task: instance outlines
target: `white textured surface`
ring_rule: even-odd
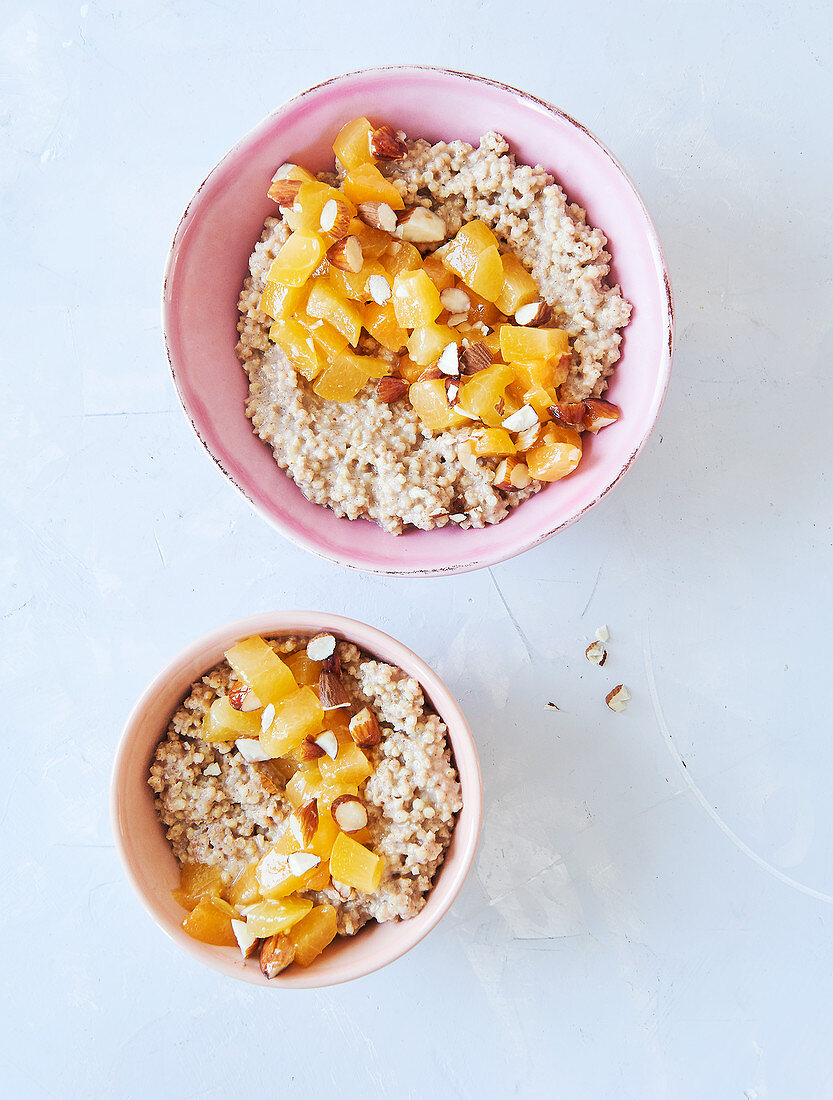
[[[9,1096],[256,1096],[534,1096],[759,1100],[833,1094],[828,1016],[833,988],[833,740],[830,715],[831,441],[831,14],[826,3],[584,3],[577,12],[529,0],[505,23],[502,4],[423,2],[413,30],[372,1],[359,29],[353,5],[325,5],[42,2],[3,6],[0,19],[0,185],[3,211],[2,616],[6,761],[0,804],[3,841],[3,1078]],[[528,88],[581,119],[615,150],[642,190],[666,247],[676,290],[679,337],[672,388],[656,435],[626,481],[581,523],[517,562],[458,579],[394,580],[354,576],[302,554],[256,519],[204,456],[176,404],[161,346],[157,305],[163,260],[177,220],[197,183],[240,135],[291,94],[345,68],[409,60],[478,71]],[[386,971],[345,988],[290,996],[227,982],[180,955],[144,915],[117,866],[107,819],[108,770],[121,721],[147,679],[182,644],[218,623],[253,611],[299,605],[341,611],[390,630],[436,666],[464,703],[480,743],[488,810],[478,865],[450,916],[417,950]],[[602,622],[611,626],[609,663],[593,668],[583,651]],[[610,714],[602,698],[621,679],[634,694],[626,714]]]

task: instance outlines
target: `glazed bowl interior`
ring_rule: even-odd
[[[338,616],[306,612],[287,612],[259,616],[228,625],[199,640],[178,656],[149,685],[126,723],[114,765],[111,800],[112,826],[119,855],[132,886],[153,919],[178,946],[203,963],[231,977],[275,988],[305,988],[329,986],[365,975],[397,959],[425,936],[449,909],[472,865],[482,821],[482,793],[478,760],[473,738],[458,704],[433,671],[405,646],[370,626]],[[404,669],[422,684],[426,696],[446,723],[460,779],[463,803],[446,857],[436,876],[424,909],[411,920],[381,924],[370,922],[356,937],[338,938],[310,968],[292,967],[269,982],[261,973],[257,960],[244,960],[238,949],[214,947],[192,939],[181,928],[184,912],[170,894],[179,884],[179,868],[156,812],[153,794],[147,782],[151,760],[172,716],[195,682],[221,660],[225,651],[238,640],[256,634],[313,634],[325,629]]]
[[[514,89],[465,74],[422,68],[384,68],[343,75],[304,93],[271,115],[233,149],[204,182],[187,209],[173,243],[164,287],[163,320],[168,355],[181,401],[197,433],[214,460],[262,516],[293,541],[326,558],[371,572],[417,574],[460,572],[496,563],[534,546],[578,518],[610,488],[627,469],[653,429],[667,385],[671,359],[672,305],[664,259],[652,222],[634,186],[608,151],[581,125],[545,103]],[[623,408],[622,420],[593,439],[586,433],[584,458],[574,475],[546,487],[497,525],[467,531],[453,526],[395,537],[369,521],[340,519],[328,508],[310,503],[275,462],[270,448],[255,436],[243,410],[248,382],[235,354],[238,297],[253,247],[261,235],[264,219],[277,210],[265,194],[276,167],[289,160],[319,171],[332,167],[332,141],[340,126],[362,113],[387,122],[411,135],[433,140],[462,138],[476,145],[481,135],[495,129],[507,138],[520,163],[541,164],[552,172],[571,200],[586,208],[589,222],[606,233],[614,259],[611,276],[634,307],[608,397]]]

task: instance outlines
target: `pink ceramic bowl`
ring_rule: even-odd
[[[127,721],[119,743],[112,776],[111,819],[117,849],[130,882],[152,918],[176,944],[199,961],[231,977],[276,988],[309,988],[333,985],[364,976],[399,958],[423,939],[451,907],[473,863],[482,824],[482,790],[478,758],[472,734],[459,705],[433,670],[402,644],[373,627],[345,617],[318,612],[290,611],[254,616],[220,628],[193,643],[171,661],[147,687]],[[214,947],[194,940],[180,928],[184,912],[171,896],[179,881],[178,867],[158,817],[147,781],[152,756],[174,712],[196,679],[215,665],[236,641],[254,634],[314,634],[326,630],[405,670],[423,686],[426,696],[447,725],[462,788],[463,804],[448,851],[423,911],[408,921],[379,924],[372,922],[353,938],[338,938],[310,968],[293,967],[269,982],[261,973],[257,960],[244,960],[238,949]]]
[[[672,296],[662,249],[649,215],[632,182],[610,152],[579,123],[533,96],[484,78],[444,70],[416,67],[388,67],[345,74],[308,90],[271,115],[227,154],[198,190],[177,229],[164,281],[163,322],[168,354],[179,396],[198,436],[219,467],[260,514],[294,542],[330,560],[371,572],[422,575],[462,572],[498,563],[537,545],[579,518],[619,480],[639,453],[656,422],[669,379],[673,336]],[[363,113],[384,120],[410,134],[436,139],[463,138],[474,143],[489,129],[504,133],[520,161],[550,169],[572,199],[586,208],[590,222],[608,235],[614,260],[612,276],[634,308],[609,397],[624,410],[620,422],[586,442],[585,456],[576,474],[541,491],[497,525],[469,532],[453,527],[395,537],[368,521],[339,519],[329,509],[309,503],[288,476],[275,465],[270,448],[255,436],[243,410],[248,381],[235,356],[238,297],[251,251],[273,206],[265,193],[276,167],[288,160],[319,170],[332,166],[331,142],[344,121]]]

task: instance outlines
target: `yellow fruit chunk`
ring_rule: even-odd
[[[311,336],[319,357],[323,359],[326,365],[330,364],[338,355],[348,347],[348,342],[346,337],[328,322],[318,318],[313,318],[303,313],[299,318],[300,322]]]
[[[412,361],[407,354],[400,354],[397,363],[397,374],[410,384],[416,383],[424,370],[424,366]]]
[[[475,430],[472,437],[474,444],[475,455],[479,457],[494,456],[504,456],[514,454],[516,449],[509,432],[502,428],[485,428]]]
[[[310,883],[318,869],[319,864],[299,875],[293,874],[290,863],[290,854],[283,853],[274,848],[267,852],[257,866],[256,876],[261,895],[266,900],[288,897],[293,894],[311,889]]]
[[[287,931],[300,921],[313,907],[313,902],[306,899],[289,897],[285,899],[264,901],[247,912],[246,920],[249,931],[258,938],[264,938]]]
[[[368,381],[375,361],[371,361],[371,357],[359,356],[347,349],[328,365],[317,380],[313,388],[315,393],[324,399],[344,402],[352,399]]]
[[[413,383],[409,389],[409,400],[420,419],[430,430],[441,431],[467,423],[467,418],[458,413],[449,405],[444,379],[440,378]]]
[[[260,742],[264,750],[274,757],[281,757],[298,747],[307,736],[316,736],[323,728],[323,712],[316,692],[306,685],[298,689],[275,706],[275,714],[272,721],[260,735]]]
[[[335,760],[326,755],[318,760],[319,771],[324,782],[331,785],[342,784],[352,787],[357,787],[371,775],[373,770],[368,758],[358,746],[353,744],[340,745]]]
[[[499,251],[495,247],[487,249],[479,255],[472,267],[461,276],[466,285],[489,302],[494,302],[501,292],[503,285],[503,268]]]
[[[334,939],[337,933],[337,916],[335,908],[327,903],[315,907],[290,930],[289,935],[295,947],[295,962],[305,967],[310,965]]]
[[[256,876],[257,860],[244,867],[233,881],[226,892],[228,900],[235,908],[251,905],[261,900]]]
[[[478,258],[487,251],[498,247],[498,242],[491,230],[482,221],[474,220],[462,226],[450,243],[441,250],[441,259],[445,267],[462,277],[472,270]],[[501,277],[503,268],[501,263]]]
[[[391,244],[381,258],[382,267],[393,277],[401,272],[419,270],[422,266],[422,256],[414,245],[408,242],[396,242]]]
[[[457,330],[445,325],[441,325],[431,322],[414,328],[407,340],[406,346],[411,359],[416,363],[425,366],[436,362],[444,349],[450,343],[460,344],[462,338]]]
[[[276,282],[267,282],[261,295],[258,309],[275,319],[290,317],[303,306],[308,290],[306,286],[289,286]]]
[[[322,667],[322,662],[313,660],[307,655],[306,651],[302,649],[285,658],[285,663],[292,673],[298,686],[313,686],[317,685]]]
[[[276,282],[292,287],[302,286],[324,258],[327,246],[325,239],[319,233],[292,233],[279,251],[268,273],[267,282]]]
[[[511,367],[517,381],[524,391],[538,388],[552,392],[551,405],[557,398],[555,391],[556,384],[555,377],[556,363],[549,359],[538,359],[527,362],[512,362]]]
[[[321,863],[315,868],[307,882],[306,891],[320,891],[325,889],[331,884],[331,879],[328,860],[322,859]]]
[[[200,735],[203,740],[214,743],[232,741],[240,737],[257,737],[260,732],[260,711],[245,712],[239,711],[232,707],[226,696],[220,696],[213,702],[204,718]]]
[[[482,421],[489,427],[501,427],[503,417],[496,407],[505,399],[506,387],[514,380],[511,368],[503,364],[492,365],[461,381],[459,396],[459,406]]]
[[[330,862],[330,871],[332,879],[366,893],[373,893],[379,887],[384,863],[380,857],[345,834],[340,833],[335,843]]]
[[[202,942],[216,946],[235,946],[236,941],[231,924],[231,917],[212,903],[211,899],[202,899],[182,922],[182,928],[191,937]]]
[[[280,347],[296,370],[308,381],[312,381],[320,372],[324,365],[324,361],[319,355],[312,334],[297,321],[291,318],[286,318],[274,322],[269,331],[269,338]]]
[[[388,282],[388,278],[384,268],[378,260],[370,259],[365,259],[361,268],[358,272],[347,271],[331,266],[327,277],[330,284],[337,293],[345,298],[364,303],[371,297],[368,290],[368,281],[371,275],[380,275]]]
[[[333,144],[333,150],[340,163],[349,171],[364,164],[373,164],[375,160],[370,151],[370,139],[374,128],[368,119],[362,116],[354,119],[345,124],[339,132]]]
[[[291,673],[285,664],[269,645],[260,636],[254,636],[238,643],[225,654],[226,659],[238,678],[255,692],[256,696],[264,707],[269,703],[275,704],[295,690],[297,686]]]
[[[430,253],[423,261],[423,269],[441,293],[443,290],[454,286],[455,280],[453,274],[445,267],[440,258]]]
[[[276,174],[275,178],[271,182],[268,192],[269,197],[278,202],[279,196],[279,192],[284,181],[293,181],[301,183],[315,182],[315,176],[306,169],[300,166],[289,163],[283,165]]]
[[[383,305],[371,303],[365,306],[363,313],[363,322],[366,329],[382,346],[391,351],[398,352],[405,344],[408,338],[408,332],[397,320],[392,300]]]
[[[525,390],[519,395],[518,406],[528,405],[532,407],[538,415],[540,419],[550,419],[549,408],[554,402],[552,392],[537,386],[533,386]],[[508,410],[506,415],[509,415],[512,410]]]
[[[347,172],[343,184],[343,191],[347,198],[357,204],[370,201],[378,201],[386,203],[395,210],[404,210],[404,202],[399,192],[393,184],[386,179],[375,165],[369,163],[358,165]]]
[[[442,309],[438,290],[423,270],[399,272],[394,279],[392,296],[396,318],[400,325],[410,328],[431,323],[438,317]]]
[[[394,241],[393,237],[387,232],[368,225],[359,218],[354,218],[350,223],[347,233],[357,236],[361,244],[364,257],[368,259],[379,259]]]
[[[284,217],[293,232],[309,235],[322,233],[321,217],[324,207],[331,199],[341,206],[344,219],[350,219],[356,215],[355,206],[347,200],[339,190],[324,183],[315,181],[302,184],[294,204],[284,210]],[[348,225],[349,220],[342,220],[341,227]]]
[[[220,897],[224,889],[222,873],[218,866],[186,862],[181,866],[179,890],[172,891],[176,901],[185,908],[192,910],[202,898]]]
[[[320,856],[322,860],[329,860],[337,837],[339,833],[339,829],[328,808],[319,806],[318,827],[309,848],[315,854]]]
[[[500,345],[503,358],[508,362],[526,362],[537,359],[559,357],[569,352],[569,341],[567,331],[555,328],[534,328],[521,326],[503,325],[500,329]]]
[[[571,428],[554,424],[550,424],[545,427],[541,442],[526,452],[526,460],[530,475],[537,480],[550,482],[558,480],[573,472],[579,464],[582,453],[582,444],[581,435]]]
[[[501,257],[503,269],[503,285],[500,293],[494,302],[500,311],[508,316],[512,316],[520,307],[539,298],[539,293],[537,285],[533,277],[514,254],[508,253]]]
[[[327,281],[319,278],[315,280],[306,305],[306,312],[313,318],[326,320],[347,338],[348,343],[353,347],[357,345],[362,325],[362,319],[359,310],[336,292],[332,285]]]

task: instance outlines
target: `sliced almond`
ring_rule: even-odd
[[[288,864],[291,874],[295,877],[300,877],[320,864],[321,860],[319,856],[308,852],[291,853],[288,858]]]
[[[466,375],[474,374],[490,366],[494,358],[492,352],[484,343],[479,341],[469,344],[461,353],[460,357],[462,373]]]
[[[352,795],[342,795],[335,799],[331,806],[331,813],[340,829],[346,833],[356,832],[366,827],[368,820],[367,809],[360,799]]]
[[[355,744],[361,747],[367,747],[377,745],[381,740],[381,730],[375,713],[366,706],[352,718],[349,724],[349,731]]]
[[[269,754],[265,752],[259,740],[252,738],[242,738],[235,741],[235,746],[243,758],[248,762],[257,762],[269,760],[273,758]]]
[[[397,132],[389,125],[383,125],[372,132],[369,139],[369,148],[372,156],[383,159],[403,159],[407,154],[407,143],[399,137]]]
[[[268,191],[268,196],[282,208],[292,207],[295,203],[301,186],[301,182],[296,180],[286,179],[276,179],[271,184]]]
[[[319,819],[316,799],[310,799],[299,807],[290,817],[289,824],[296,838],[304,849],[311,843],[318,827]]]
[[[607,652],[601,641],[596,640],[587,647],[585,652],[588,660],[592,663],[601,667],[605,664],[607,657]]]
[[[313,740],[307,738],[301,744],[299,751],[300,756],[303,761],[308,761],[317,759],[325,755],[325,750]]]
[[[468,515],[465,513],[454,513],[449,516],[450,520],[455,523],[461,523],[468,519]]]
[[[327,632],[323,632],[316,635],[309,640],[306,647],[306,653],[309,659],[313,661],[323,661],[330,657],[334,654],[336,647],[336,637],[332,634]]]
[[[349,235],[335,242],[327,251],[326,255],[329,262],[336,268],[354,273],[359,272],[363,265],[363,254],[361,242],[357,236]]]
[[[320,217],[320,226],[323,231],[340,239],[346,235],[351,219],[351,211],[343,201],[334,198],[328,200],[323,206]]]
[[[334,732],[330,730],[325,730],[319,736],[315,738],[315,743],[332,759],[336,758],[338,751],[338,743],[337,738]]]
[[[231,922],[232,929],[243,957],[248,959],[254,953],[259,943],[259,939],[250,931],[245,921],[232,919]]]
[[[621,684],[615,687],[607,694],[606,699],[607,706],[614,712],[620,712],[625,710],[628,702],[631,698],[631,694],[625,685]]]
[[[596,639],[601,642],[607,642],[610,638],[610,633],[607,625],[603,625],[596,629],[595,635]]]
[[[444,241],[446,237],[446,228],[443,219],[437,214],[425,207],[417,206],[401,214],[398,219],[397,234],[403,240],[416,244],[430,244]]]
[[[449,315],[447,319],[447,323],[449,327],[458,327],[467,321],[468,317],[468,312],[463,312],[459,313],[454,313]]]
[[[603,428],[616,422],[620,417],[620,409],[610,402],[596,398],[589,398],[584,401],[585,411],[581,425],[588,431],[595,433]]]
[[[261,859],[257,869],[258,880],[262,889],[270,890],[280,885],[290,877],[287,855],[272,849]]]
[[[459,350],[456,343],[448,343],[438,358],[436,366],[444,375],[451,376],[458,376],[460,372]]]
[[[238,683],[235,687],[230,690],[228,696],[229,701],[232,707],[237,710],[243,712],[250,712],[261,708],[261,704],[252,689],[243,684]]]
[[[376,387],[376,395],[378,399],[386,403],[392,403],[399,400],[407,395],[409,388],[408,382],[403,379],[391,376],[388,376],[378,380]]]
[[[514,318],[518,325],[534,327],[546,324],[552,317],[552,308],[543,298],[518,308],[515,314]]]
[[[457,445],[456,452],[458,460],[465,470],[472,472],[477,471],[477,458],[473,441],[471,440],[464,440]]]
[[[216,762],[213,762],[204,769],[203,774],[206,776],[211,776],[215,777],[221,775],[221,770],[219,766]]]
[[[582,430],[586,410],[584,402],[559,402],[549,407],[549,411],[554,420],[558,421],[570,427],[578,430]]]
[[[531,480],[527,465],[516,455],[512,455],[505,458],[499,463],[495,473],[493,483],[496,488],[503,491],[512,491],[526,488]]]
[[[469,297],[463,289],[456,287],[446,287],[440,294],[440,300],[444,309],[453,314],[460,313],[467,314],[472,304]]]
[[[397,226],[397,217],[395,212],[389,204],[377,201],[370,201],[357,204],[357,213],[360,219],[373,228],[393,233]]]
[[[515,444],[518,451],[524,452],[532,448],[539,440],[543,427],[542,423],[536,423],[535,425],[518,433],[515,439]]]
[[[446,394],[449,404],[453,406],[459,401],[459,384],[451,379],[446,381]]]
[[[283,796],[285,791],[285,780],[279,771],[278,762],[272,758],[264,761],[253,761],[253,769],[258,776],[263,787],[273,796]]]
[[[276,712],[274,705],[270,703],[264,709],[261,716],[261,728],[262,732],[266,732],[271,726],[275,718]]]
[[[444,377],[443,373],[436,364],[428,367],[419,375],[418,380],[420,382],[436,380],[436,379]]]
[[[260,966],[263,973],[268,979],[274,978],[294,961],[295,955],[295,944],[284,932],[270,937],[263,941],[260,951]]]
[[[528,405],[524,405],[523,407],[503,420],[503,427],[510,432],[522,432],[535,426],[538,422],[538,414],[532,406]]]
[[[332,673],[322,670],[319,676],[318,687],[319,700],[323,710],[328,711],[350,707],[350,698],[340,678]]]
[[[367,291],[374,302],[379,305],[385,305],[390,299],[392,293],[390,284],[386,278],[379,274],[372,274],[367,281]]]

